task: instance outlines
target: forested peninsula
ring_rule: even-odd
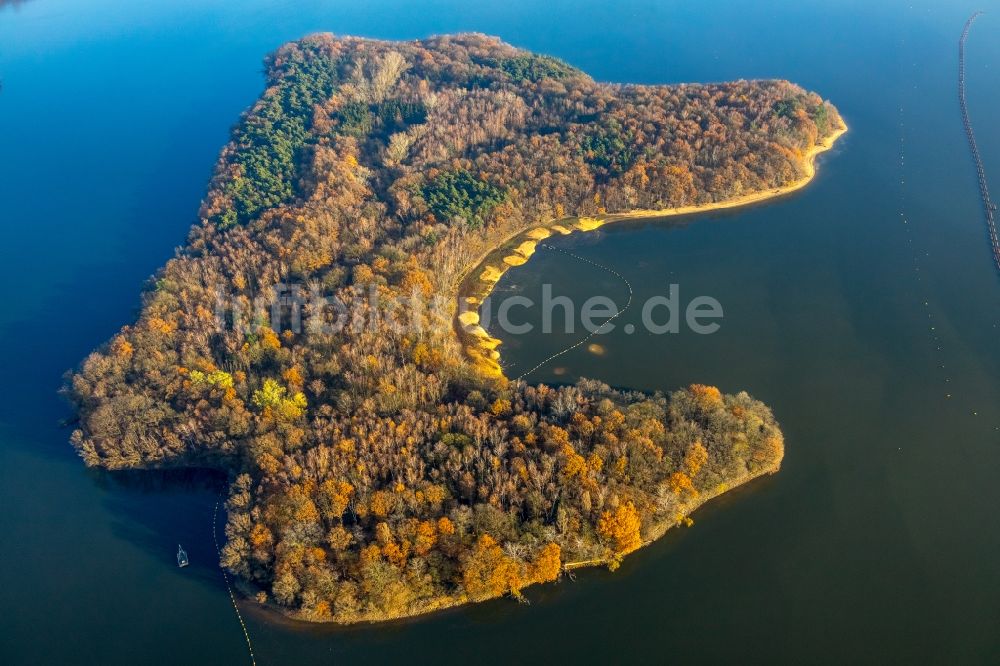
[[[595,380],[557,388],[507,380],[496,365],[495,345],[468,344],[484,334],[454,324],[463,284],[486,278],[490,254],[523,234],[590,228],[629,211],[696,210],[780,193],[812,176],[812,157],[845,129],[836,109],[817,95],[781,80],[659,86],[603,84],[558,59],[528,52],[476,33],[394,43],[323,34],[287,44],[266,59],[266,90],[234,127],[186,245],[149,281],[139,317],[84,361],[65,389],[80,417],[71,441],[87,465],[116,470],[209,466],[230,476],[222,565],[241,578],[257,599],[300,619],[346,623],[397,618],[505,595],[521,598],[525,586],[556,580],[564,569],[588,562],[611,565],[686,518],[703,501],[780,466],[784,439],[769,409],[743,392],[730,396],[703,384],[655,395],[613,389]],[[363,327],[291,326],[286,299],[274,296],[276,286],[292,283],[355,303],[358,290],[380,296],[356,307],[377,309],[401,296],[444,297],[449,307],[428,314],[426,326],[393,326],[382,316]],[[313,319],[338,316],[305,308]]]

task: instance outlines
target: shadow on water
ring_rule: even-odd
[[[115,536],[138,546],[178,574],[218,587],[222,584],[218,568],[218,559],[211,533],[212,514],[215,503],[227,487],[226,475],[216,470],[196,468],[142,471],[137,470],[121,471],[88,470],[88,476],[103,493],[103,504],[112,516],[112,531]],[[177,545],[183,545],[190,558],[190,565],[181,572],[176,565]],[[220,505],[218,521],[221,540],[225,512]]]
[[[8,394],[0,404],[0,422],[14,434],[13,442],[31,442],[30,453],[60,457],[73,454],[68,442],[72,428],[74,416],[71,405],[60,393],[70,372],[80,367],[88,354],[110,339],[121,326],[134,322],[140,310],[141,291],[155,271],[170,255],[171,241],[182,242],[189,227],[189,222],[162,224],[151,243],[148,231],[134,227],[125,230],[123,243],[135,248],[151,248],[115,262],[100,258],[71,258],[79,267],[69,278],[52,285],[50,293],[41,298],[31,292],[31,284],[26,278],[22,289],[8,304],[6,315],[0,322],[0,348],[20,350],[15,354],[4,354],[0,361],[3,376],[18,378],[21,388]],[[134,219],[141,219],[141,211],[135,210]]]
[[[15,442],[31,442],[31,453],[60,457],[72,452],[68,442],[72,428],[57,428],[72,419],[71,407],[59,393],[67,370],[77,367],[95,343],[111,335],[107,325],[122,309],[120,301],[111,302],[107,299],[82,297],[80,291],[85,289],[87,293],[112,293],[122,283],[120,267],[97,264],[82,272],[80,282],[61,285],[54,295],[38,306],[39,314],[30,314],[0,325],[0,345],[8,349],[19,349],[21,353],[5,355],[3,359],[4,376],[20,378],[22,389],[9,394],[0,407],[0,421],[13,430]],[[53,436],[41,436],[51,428]]]

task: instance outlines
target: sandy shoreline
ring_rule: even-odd
[[[795,181],[784,186],[763,190],[716,202],[656,210],[642,209],[596,217],[570,217],[550,221],[513,234],[488,253],[468,272],[458,288],[455,328],[468,359],[485,375],[502,381],[506,379],[499,364],[499,340],[490,336],[479,324],[478,307],[491,292],[504,273],[512,267],[522,265],[530,259],[539,242],[556,234],[567,235],[577,231],[591,231],[614,222],[650,218],[661,218],[697,214],[746,206],[782,197],[804,188],[816,175],[816,157],[834,147],[835,142],[849,129],[843,122],[841,127],[809,149],[803,157],[802,168],[805,174]]]

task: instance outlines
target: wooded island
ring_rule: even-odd
[[[784,80],[649,86],[598,83],[561,60],[520,50],[489,36],[469,34],[398,43],[318,34],[284,46],[266,60],[266,91],[233,128],[186,246],[159,271],[144,293],[140,317],[84,361],[67,388],[80,417],[72,441],[87,465],[113,469],[211,467],[231,476],[223,565],[257,590],[257,598],[301,619],[346,623],[396,618],[508,594],[519,597],[527,585],[555,580],[568,562],[617,564],[622,557],[682,521],[703,501],[756,476],[778,470],[783,453],[783,437],[769,409],[743,392],[732,396],[702,384],[657,395],[615,390],[591,380],[556,388],[510,381],[455,333],[454,307],[430,315],[424,327],[399,327],[372,315],[372,326],[336,328],[328,311],[331,326],[271,326],[274,287],[296,283],[355,304],[358,290],[380,297],[360,301],[363,309],[413,295],[456,303],[464,281],[491,251],[519,234],[564,218],[600,219],[622,213],[723,204],[808,180],[817,146],[828,146],[845,128],[834,106]]]

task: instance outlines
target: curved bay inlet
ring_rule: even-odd
[[[491,320],[492,307],[487,306],[497,284],[509,269],[525,265],[539,248],[551,249],[551,238],[598,230],[608,224],[648,219],[663,221],[678,217],[695,217],[714,212],[739,209],[785,197],[806,187],[816,176],[816,158],[834,147],[838,139],[849,130],[841,119],[837,125],[799,158],[800,177],[787,184],[713,202],[656,210],[640,210],[589,217],[567,217],[532,226],[514,235],[489,252],[467,271],[458,288],[458,301],[455,328],[471,360],[486,374],[510,377],[500,362],[501,354],[498,348],[502,341],[490,335],[481,323]],[[622,279],[624,285],[631,290],[629,282],[614,269],[603,265],[603,270]],[[534,365],[517,373],[516,378],[525,377],[534,371]],[[610,329],[602,325],[591,332],[598,333]],[[568,325],[563,328],[571,333],[574,326]],[[602,268],[602,264],[592,263],[593,268]],[[616,312],[623,312],[628,305],[624,305]],[[577,257],[586,263],[592,260]],[[549,326],[542,326],[543,333]]]
[[[677,530],[628,558],[615,574],[599,568],[577,573],[586,581],[529,588],[530,608],[503,599],[398,623],[341,628],[281,622],[254,612],[245,617],[259,663],[381,663],[398,658],[434,662],[659,661],[670,655],[688,662],[991,662],[998,652],[999,539],[992,514],[999,503],[1000,349],[996,344],[1000,293],[982,232],[980,204],[955,101],[956,41],[968,11],[931,2],[790,4],[780,10],[729,0],[711,8],[592,3],[562,7],[516,2],[494,7],[423,3],[348,5],[198,2],[156,5],[107,1],[104,13],[69,1],[34,0],[0,10],[0,120],[4,127],[46,127],[44,132],[11,132],[0,161],[0,211],[11,247],[23,248],[0,264],[0,294],[9,305],[0,315],[2,376],[17,381],[0,405],[0,522],[7,556],[0,577],[8,612],[0,646],[4,663],[239,663],[247,650],[217,566],[210,532],[216,482],[182,480],[154,488],[83,470],[57,424],[67,411],[54,392],[62,373],[134,315],[137,287],[183,237],[229,125],[260,91],[260,54],[317,29],[401,39],[474,28],[564,59],[604,80],[660,82],[785,77],[833,99],[852,127],[808,188],[784,200],[680,223],[630,222],[558,239],[559,247],[620,270],[642,300],[677,282],[685,295],[710,294],[724,305],[722,328],[713,336],[625,334],[622,326],[600,340],[602,357],[581,349],[538,371],[533,382],[565,383],[586,375],[617,385],[653,391],[702,381],[729,391],[746,389],[773,409],[786,436],[783,472],[726,495],[696,513],[694,528]],[[558,252],[541,252],[497,283],[497,292],[536,295],[547,280],[557,295],[625,297],[614,278]],[[1000,65],[996,17],[989,12],[969,38],[969,106],[975,119],[1000,102],[992,72]],[[502,361],[513,371],[561,348],[555,335],[542,339],[504,338]],[[1000,126],[983,124],[976,134],[985,161],[1000,153]],[[79,168],[53,175],[48,161],[71,149]],[[193,564],[179,571],[173,561],[180,540]],[[65,123],[65,102],[73,98],[75,123]]]

